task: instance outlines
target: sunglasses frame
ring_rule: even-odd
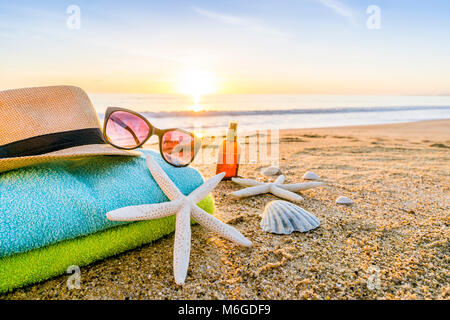
[[[165,129],[160,129],[154,126],[142,115],[134,111],[128,109],[117,107],[108,107],[105,113],[103,129],[103,135],[105,139],[108,143],[116,148],[123,150],[133,150],[141,148],[149,139],[155,135],[158,136],[160,153],[162,157],[166,162],[172,166],[180,168],[186,167],[190,165],[194,160],[200,148],[201,142],[194,134],[185,130],[177,128]],[[109,138],[106,133],[106,128],[109,118],[116,112],[126,112],[134,115],[145,121],[149,128],[149,133],[148,137],[141,142],[138,146],[130,148],[121,147],[114,144]],[[193,138],[194,144],[194,151],[192,156],[190,162],[184,165],[176,165],[168,161],[165,157],[162,148],[162,140],[165,134],[171,131],[178,131],[189,135]]]

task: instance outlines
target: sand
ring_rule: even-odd
[[[265,233],[259,227],[261,213],[265,205],[276,198],[268,194],[242,200],[233,199],[227,195],[240,187],[230,182],[223,182],[213,194],[217,205],[216,217],[236,227],[254,243],[254,248],[246,249],[216,237],[199,226],[193,226],[191,259],[186,285],[180,288],[174,284],[172,270],[173,234],[154,243],[81,269],[82,273],[82,289],[69,291],[66,286],[67,275],[4,295],[1,299],[450,299],[449,267],[450,167],[450,120],[403,124],[336,128],[289,130],[281,132],[280,149],[281,169],[289,182],[300,182],[305,171],[312,171],[320,175],[327,186],[302,193],[305,199],[301,206],[318,217],[323,225],[311,232],[282,236]],[[243,165],[240,172],[241,176],[271,181],[259,173],[260,165]],[[349,207],[334,204],[338,196],[348,196],[356,203]],[[214,165],[203,165],[198,167],[205,177],[211,177],[215,172]]]

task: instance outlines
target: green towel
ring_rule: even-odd
[[[69,266],[75,265],[81,267],[102,259],[115,255],[151,242],[175,231],[175,215],[167,218],[151,221],[138,222],[109,229],[86,236],[57,243],[53,245],[14,255],[0,258],[0,293],[5,293],[24,286],[45,280],[66,273]],[[209,213],[213,214],[214,206],[213,199],[209,196],[198,205]]]

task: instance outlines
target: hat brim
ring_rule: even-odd
[[[134,151],[120,150],[108,144],[95,144],[93,145],[87,145],[69,148],[41,155],[0,159],[0,173],[1,173],[16,169],[58,160],[67,160],[87,157],[100,156],[104,155],[109,156],[119,156],[134,157],[141,156],[142,152]]]

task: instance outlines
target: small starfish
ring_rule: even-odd
[[[108,219],[114,221],[137,221],[158,219],[170,216],[176,214],[176,227],[174,247],[174,260],[173,265],[175,281],[178,285],[184,285],[188,269],[191,244],[191,217],[201,225],[227,239],[246,247],[251,247],[252,243],[233,227],[229,226],[206,212],[196,205],[202,200],[207,197],[210,193],[220,182],[224,178],[225,173],[220,174],[210,179],[190,194],[191,195],[185,196],[150,155],[147,155],[147,164],[153,177],[162,190],[171,201],[170,202],[137,206],[128,207],[112,211],[107,214]]]
[[[319,187],[325,184],[321,182],[313,182],[294,184],[284,184],[285,180],[285,176],[281,175],[274,182],[270,183],[266,183],[258,181],[251,179],[247,179],[233,178],[232,181],[240,185],[247,187],[249,187],[232,193],[232,195],[238,198],[243,198],[252,196],[262,194],[270,193],[280,198],[288,200],[294,202],[299,202],[303,201],[303,197],[293,192],[297,192],[302,191]]]

